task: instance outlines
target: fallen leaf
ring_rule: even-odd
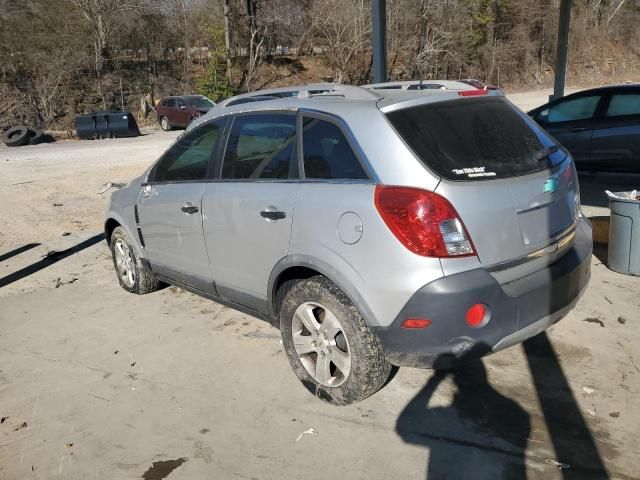
[[[66,443],[65,446],[66,448],[70,448],[75,444],[71,443]]]
[[[0,420],[0,424],[4,423],[9,417],[10,416],[4,416],[6,417],[2,417]]]
[[[583,320],[585,322],[591,323],[595,323],[601,326],[601,327],[605,327],[605,325],[603,321],[601,319],[593,317],[590,317]]]
[[[27,422],[23,422],[23,423],[14,429],[13,431],[17,431],[24,428],[27,428]]]
[[[620,416],[620,412],[610,412],[609,415],[610,417],[615,418],[619,418]]]

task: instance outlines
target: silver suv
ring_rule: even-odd
[[[199,119],[140,177],[112,195],[105,227],[120,285],[127,291],[139,294],[153,292],[164,281],[271,321],[280,328],[283,344],[295,374],[312,393],[335,404],[347,404],[369,397],[387,382],[392,366],[450,368],[458,359],[494,352],[536,335],[563,317],[575,304],[590,277],[591,226],[581,213],[576,173],[570,155],[529,118],[501,96],[459,96],[457,92],[383,92],[339,85],[297,87],[294,96],[282,98],[261,91],[262,101],[215,107]]]

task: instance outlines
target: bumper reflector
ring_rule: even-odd
[[[479,303],[471,306],[468,310],[466,314],[466,321],[469,326],[476,328],[483,327],[488,322],[489,318],[489,312],[487,308],[484,304]]]
[[[410,318],[405,320],[402,324],[402,328],[413,329],[420,329],[425,328],[431,325],[432,321],[428,319],[414,318]]]

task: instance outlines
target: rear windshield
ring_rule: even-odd
[[[546,156],[542,152],[555,145],[554,141],[532,121],[500,97],[451,100],[416,106],[390,112],[387,116],[394,127],[422,161],[437,174],[449,180],[476,180],[504,178],[531,173],[549,168],[565,159],[565,155],[561,150]]]

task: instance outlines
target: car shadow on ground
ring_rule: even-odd
[[[50,252],[45,257],[38,261],[21,269],[0,278],[0,288],[4,287],[21,279],[33,274],[50,266],[70,256],[94,245],[106,239],[104,233],[100,233],[89,238],[67,249],[60,251],[54,251]],[[9,255],[13,256],[32,248],[31,245],[37,246],[40,244],[30,244],[22,247],[6,254],[2,257]]]
[[[488,381],[486,366],[473,350],[452,369],[435,371],[426,384],[402,411],[396,423],[396,431],[406,443],[427,447],[429,452],[425,478],[431,480],[467,478],[480,479],[527,479],[525,456],[531,428],[530,414],[518,403],[494,389]],[[590,431],[581,413],[546,333],[543,333],[525,343],[524,349],[533,380],[558,462],[572,466],[561,470],[564,479],[605,479],[609,478]],[[456,388],[452,402],[445,406],[429,406],[438,386],[450,376]]]

